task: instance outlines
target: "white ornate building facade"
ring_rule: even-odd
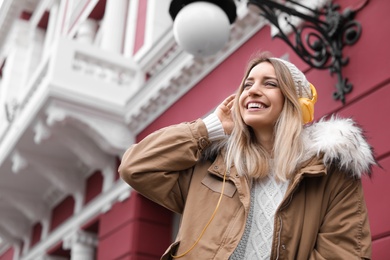
[[[390,98],[390,52],[387,46],[390,4],[386,1],[372,0],[356,17],[362,24],[363,33],[358,43],[345,51],[351,62],[345,69],[345,74],[354,85],[345,105],[332,99],[335,80],[328,72],[310,68],[280,40],[272,40],[270,28],[262,18],[246,6],[245,1],[237,1],[237,20],[231,26],[230,40],[224,48],[213,56],[201,58],[192,56],[182,51],[175,42],[172,31],[172,21],[168,13],[169,0],[3,0],[0,11],[0,260],[42,260],[61,259],[84,260],[136,259],[147,260],[158,259],[172,240],[176,224],[174,215],[137,194],[118,177],[117,168],[124,150],[148,134],[164,126],[205,116],[226,96],[233,92],[240,82],[245,65],[252,54],[260,50],[271,51],[274,55],[286,57],[298,65],[317,88],[320,97],[316,109],[316,119],[331,113],[354,117],[366,130],[369,141],[373,144],[377,159],[384,169],[374,168],[374,179],[364,181],[373,236],[373,259],[385,259],[390,256],[386,250],[390,244],[390,209],[388,202],[390,178],[385,173],[390,164],[390,125],[389,120]],[[358,7],[361,1],[338,0],[342,7]],[[322,5],[329,1],[304,0],[307,5]]]

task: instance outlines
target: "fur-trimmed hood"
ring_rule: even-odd
[[[335,116],[328,118],[323,118],[317,122],[311,124],[304,127],[302,135],[304,146],[304,156],[301,160],[301,164],[309,160],[314,157],[322,157],[325,168],[336,167],[354,177],[359,178],[364,174],[371,175],[372,166],[377,164],[374,156],[372,147],[367,142],[362,129],[350,118],[342,118]],[[205,150],[203,154],[203,159],[215,159],[218,153],[226,148],[227,138],[213,143]]]
[[[323,155],[323,161],[327,169],[332,164],[356,177],[360,178],[364,174],[370,175],[372,166],[376,164],[372,148],[365,139],[363,131],[351,118],[340,118],[336,116],[332,116],[331,118],[327,119],[324,118],[317,122],[305,127],[303,134],[303,140],[305,147],[305,160],[309,159],[315,156]]]

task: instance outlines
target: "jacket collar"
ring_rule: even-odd
[[[360,178],[364,173],[370,175],[372,166],[376,164],[371,146],[367,142],[362,130],[351,118],[342,119],[334,116],[327,120],[324,118],[318,122],[308,126],[304,129],[302,137],[305,148],[305,155],[302,161],[306,161],[314,157],[320,158],[324,166],[329,169],[329,167],[334,166],[354,177]]]
[[[312,176],[319,176],[326,175],[327,173],[327,169],[323,162],[322,157],[312,157],[312,158],[306,161],[305,163],[301,164],[301,166],[298,173],[296,174],[300,174]]]
[[[226,165],[224,162],[223,156],[220,155],[219,154],[208,169],[208,171],[212,173],[221,177],[225,174],[226,170]],[[228,177],[229,175],[230,171],[227,175]]]
[[[209,166],[208,171],[214,175],[219,176],[217,177],[223,178],[223,177],[226,172],[226,180],[230,180],[235,181],[235,179],[239,179],[241,176],[237,173],[236,169],[233,164],[229,170],[226,169],[226,165],[224,159],[225,152],[226,151],[222,150],[213,161],[211,165]],[[247,178],[247,175],[243,177]],[[249,182],[248,178],[247,181]]]

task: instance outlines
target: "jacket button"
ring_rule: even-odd
[[[286,248],[286,246],[284,244],[281,246],[284,251]]]
[[[217,171],[218,167],[219,166],[214,166],[214,170],[215,168]]]
[[[204,139],[200,139],[200,146],[201,148],[205,148],[207,144],[206,140]]]

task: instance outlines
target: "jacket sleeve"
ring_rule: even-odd
[[[202,152],[209,144],[207,128],[201,119],[192,122],[179,124],[161,129],[151,134],[138,143],[129,148],[124,154],[119,169],[119,173],[122,179],[132,187],[146,197],[169,209],[178,213],[182,212],[187,194],[192,175],[193,168],[200,158]]]
[[[332,182],[336,188],[332,190],[328,207],[320,228],[314,250],[312,252],[310,259],[371,259],[371,236],[366,205],[365,202],[361,180],[348,177],[343,173],[337,173],[345,176],[342,178],[337,178]]]

